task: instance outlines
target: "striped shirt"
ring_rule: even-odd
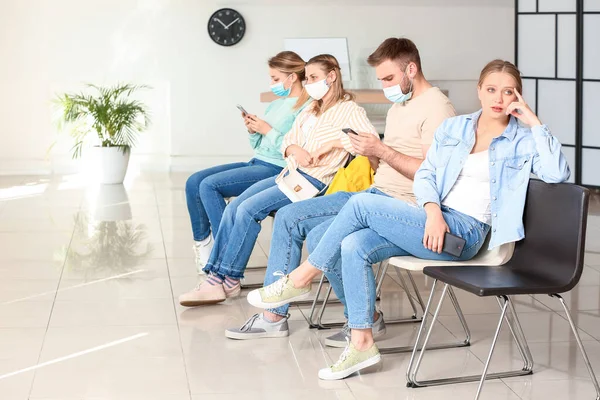
[[[290,145],[298,145],[310,153],[314,152],[328,142],[340,139],[345,148],[335,148],[320,159],[317,165],[308,167],[299,167],[292,156],[286,159],[298,169],[328,185],[340,167],[344,166],[350,154],[356,154],[349,138],[341,129],[350,128],[356,132],[372,133],[379,138],[376,130],[367,117],[365,110],[353,101],[349,100],[339,102],[317,117],[312,110],[313,106],[307,106],[297,117],[291,129],[284,138],[281,149],[283,154]]]

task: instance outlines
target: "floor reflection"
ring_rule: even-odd
[[[87,197],[88,211],[78,213],[75,217],[75,227],[72,241],[67,254],[65,268],[70,269],[93,270],[111,270],[117,273],[127,272],[142,264],[151,254],[153,250],[152,245],[148,243],[147,227],[143,224],[133,222],[131,208],[125,187],[121,185],[100,185],[90,190]]]
[[[380,367],[340,382],[319,382],[316,372],[338,358],[342,350],[325,347],[321,340],[336,331],[310,329],[305,320],[311,308],[294,306],[290,310],[290,337],[269,341],[231,341],[223,335],[224,330],[242,324],[259,310],[249,305],[244,295],[210,307],[186,309],[177,302],[177,296],[197,284],[184,192],[188,173],[156,173],[130,177],[124,186],[90,187],[90,180],[76,177],[0,177],[0,189],[20,189],[0,192],[0,400],[84,399],[143,400],[271,399],[285,392],[288,399],[473,399],[477,383],[422,389],[407,388],[404,376],[409,355],[385,355]],[[534,358],[534,375],[486,383],[482,398],[507,400],[592,399],[595,393],[580,353],[560,304],[547,296],[518,296],[514,300]],[[564,295],[596,372],[600,374],[600,194],[594,193],[590,200],[584,273],[578,286]],[[423,360],[423,374],[434,377],[447,371],[481,373],[499,315],[498,302],[456,291],[472,333],[472,345],[462,349],[436,350]],[[405,317],[413,311],[392,271],[383,286],[380,306],[387,319]],[[490,368],[492,372],[521,366],[519,350],[504,327]],[[442,312],[431,341],[442,342],[456,340],[462,332],[461,324],[449,302]],[[419,324],[389,324],[386,336],[377,340],[381,347],[404,346],[414,341]],[[257,268],[266,261],[271,239],[271,225],[264,225],[249,273],[249,282],[262,282],[264,269]],[[325,309],[324,322],[343,319],[342,306],[333,304]],[[432,282],[421,274],[413,274],[422,295],[428,297]]]

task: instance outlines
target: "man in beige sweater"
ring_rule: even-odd
[[[366,192],[415,202],[412,190],[413,178],[425,156],[438,126],[446,119],[455,115],[455,111],[449,100],[438,88],[431,85],[424,76],[418,49],[411,40],[403,38],[389,38],[383,42],[367,60],[375,69],[377,77],[381,82],[385,95],[393,104],[387,114],[384,143],[370,133],[349,134],[355,153],[368,156],[372,166],[376,172],[373,184]],[[264,282],[266,286],[279,279],[281,274],[288,274],[300,264],[303,243],[306,238],[309,251],[315,248],[324,233],[347,201],[357,193],[339,192],[334,194],[291,204],[279,210],[275,220],[267,271]],[[287,336],[289,332],[288,325],[288,305],[252,316],[241,328],[228,329],[225,334],[231,339],[249,339]],[[325,345],[344,348],[350,330],[345,329],[326,339]],[[382,314],[378,313],[374,319],[373,332],[375,337],[385,334],[385,325]],[[327,277],[336,293],[343,294],[341,277]],[[345,304],[343,296],[339,299]]]

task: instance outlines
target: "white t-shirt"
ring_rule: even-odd
[[[487,150],[480,152],[471,154],[468,156],[456,182],[446,197],[443,199],[442,204],[448,207],[470,216],[491,226],[490,176],[489,175],[489,155]]]

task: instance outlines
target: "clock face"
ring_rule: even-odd
[[[223,46],[231,46],[240,42],[244,35],[246,30],[245,22],[241,14],[234,10],[226,7],[215,12],[210,18],[208,22],[208,33],[212,40],[216,43]]]

